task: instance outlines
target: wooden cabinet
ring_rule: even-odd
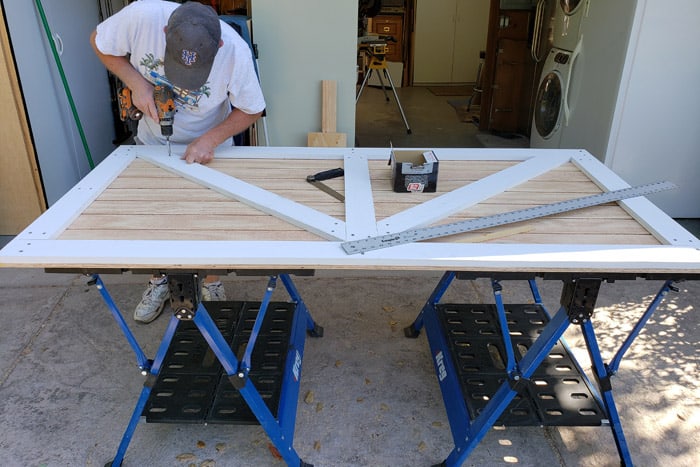
[[[530,33],[532,12],[528,10],[499,10],[498,0],[492,0],[486,58],[483,80],[482,106],[480,118],[480,129],[506,133],[529,134],[531,114],[530,109],[534,79],[534,63],[530,55]]]
[[[391,35],[397,42],[387,42],[387,53],[386,57],[388,61],[403,62],[403,46],[404,42],[403,33],[403,15],[377,15],[372,20],[372,32],[381,35]]]
[[[218,5],[218,13],[222,15],[242,15],[246,16],[250,14],[251,10],[251,0],[219,0],[217,6],[217,2],[213,2],[209,0],[199,0],[201,3],[214,6],[216,8]]]
[[[524,95],[522,87],[525,77],[525,71],[529,55],[529,49],[527,41],[503,38],[498,41],[494,78],[491,87],[492,93],[490,109],[490,129],[505,132],[517,132],[520,125],[519,121],[521,117],[520,106]]]

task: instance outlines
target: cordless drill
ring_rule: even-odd
[[[162,135],[166,137],[169,157],[171,154],[170,137],[173,133],[173,126],[174,116],[176,111],[173,91],[171,87],[162,85],[156,85],[154,89],[154,100],[156,105],[161,132]]]

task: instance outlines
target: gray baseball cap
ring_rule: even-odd
[[[221,37],[221,28],[219,19],[214,9],[198,2],[189,1],[176,8],[169,18],[166,33],[166,45],[164,61],[164,70],[166,78],[175,86],[190,90],[197,90],[206,83],[208,77],[218,49]]]

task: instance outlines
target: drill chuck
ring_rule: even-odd
[[[169,123],[167,121],[163,120],[160,121],[161,131],[162,135],[167,137],[172,136],[173,133],[172,118]]]

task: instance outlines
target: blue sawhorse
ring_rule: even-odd
[[[545,415],[545,419],[536,419],[534,425],[547,425],[547,412],[555,412],[562,419],[559,409],[554,410],[538,407],[528,410],[518,398],[533,392],[531,383],[534,379],[544,383],[552,382],[544,376],[541,368],[552,352],[560,358],[564,352],[552,350],[568,347],[559,340],[572,323],[580,327],[592,365],[592,371],[597,387],[596,391],[571,354],[567,357],[590,391],[575,390],[578,399],[594,399],[596,404],[578,410],[594,422],[579,423],[571,419],[567,425],[594,424],[596,420],[610,425],[622,466],[633,465],[613,396],[611,378],[617,371],[624,355],[668,292],[675,289],[672,279],[666,281],[627,337],[609,364],[604,363],[591,320],[600,285],[606,279],[596,278],[566,278],[564,282],[560,309],[551,317],[544,308],[534,279],[528,278],[535,305],[504,305],[501,295],[501,283],[497,280],[491,280],[495,305],[492,309],[476,306],[480,318],[468,323],[463,319],[470,311],[461,307],[440,304],[441,299],[458,273],[446,271],[413,324],[405,329],[406,336],[413,338],[425,327],[455,446],[447,458],[437,466],[461,466],[490,429],[498,422],[502,423],[511,412],[529,415],[527,411]],[[488,352],[477,353],[475,360],[494,359],[500,373],[490,394],[486,388],[474,398],[465,388],[472,381],[486,386],[485,379],[474,376],[465,377],[460,371],[463,362],[459,360],[465,351],[453,349],[480,344],[485,348],[485,341],[480,334],[470,341],[455,339],[454,335],[463,334],[468,327],[476,327],[476,333],[496,335],[502,343],[493,346],[493,340],[489,341],[489,349],[497,348],[495,360]],[[506,310],[513,307],[521,307],[527,318],[539,325],[526,346],[510,328],[519,320]],[[548,390],[546,399],[555,399],[563,394]],[[507,410],[515,400],[519,411]],[[481,399],[481,405],[470,404],[470,399]],[[470,364],[470,372],[480,368],[478,364]],[[489,321],[488,312],[496,318]],[[598,411],[601,417],[591,417]],[[569,382],[578,378],[568,377]]]
[[[169,273],[168,280],[171,292],[171,303],[174,313],[169,322],[153,361],[147,358],[107,290],[99,275],[92,275],[91,284],[96,285],[135,354],[139,368],[146,379],[134,410],[114,458],[106,466],[116,467],[121,465],[139,420],[143,415],[153,389],[163,368],[165,360],[179,324],[184,321],[191,322],[202,335],[220,363],[231,384],[240,394],[288,466],[311,466],[300,459],[293,446],[293,440],[305,339],[307,334],[313,337],[322,337],[323,329],[314,322],[299,293],[288,274],[271,275],[263,299],[253,325],[247,335],[247,342],[242,358],[237,358],[226,339],[206,308],[199,300],[199,274]],[[278,278],[282,281],[295,307],[285,359],[277,416],[273,414],[250,378],[255,346],[261,331]]]

